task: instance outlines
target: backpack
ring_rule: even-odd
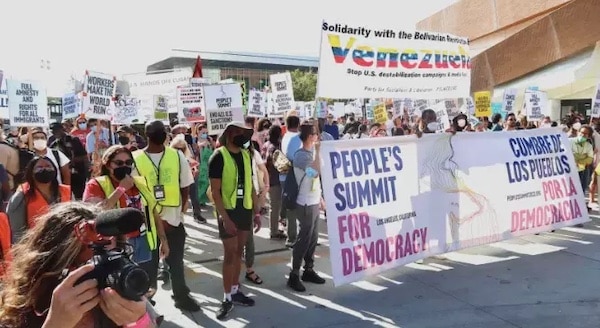
[[[35,153],[27,149],[22,149],[8,142],[2,141],[2,145],[3,144],[7,145],[16,150],[17,150],[18,154],[19,164],[19,168],[18,172],[10,172],[7,168],[6,172],[13,177],[14,187],[13,189],[15,189],[21,184],[25,182],[25,170],[28,163],[35,157]]]
[[[298,184],[295,174],[295,171],[292,166],[287,175],[283,186],[282,199],[282,205],[285,209],[289,210],[293,210],[297,207],[297,203],[296,203],[299,192],[300,187],[306,175],[305,173]]]

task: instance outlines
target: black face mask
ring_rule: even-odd
[[[116,179],[120,181],[121,180],[125,178],[127,176],[131,174],[132,170],[133,169],[129,166],[122,166],[117,168],[116,167],[113,171],[113,174]]]
[[[51,169],[44,169],[39,171],[34,174],[34,177],[37,182],[45,184],[50,182],[56,179],[56,171]]]
[[[148,137],[149,141],[153,143],[158,145],[160,144],[164,144],[165,141],[167,137],[167,133],[164,131],[159,131],[148,134]]]
[[[242,148],[248,148],[250,140],[243,135],[238,135],[233,138],[232,143],[236,146]]]
[[[130,140],[129,138],[124,136],[120,136],[119,138],[118,136],[119,143],[124,146],[129,144]]]

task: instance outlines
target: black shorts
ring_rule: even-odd
[[[252,210],[248,210],[243,208],[238,208],[231,210],[226,210],[228,215],[235,225],[238,230],[245,231],[251,231],[253,224],[253,215]],[[226,239],[234,237],[233,235],[229,235],[224,228],[223,222],[219,217],[218,222],[219,235],[220,239]]]

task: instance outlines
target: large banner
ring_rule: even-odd
[[[155,95],[163,95],[167,96],[169,113],[177,113],[177,102],[176,91],[178,86],[187,86],[190,82],[190,78],[192,75],[192,71],[189,67],[181,70],[166,73],[154,74],[132,74],[124,75],[124,80],[128,82],[129,86],[130,96],[141,98],[144,96],[151,98]],[[154,108],[143,108],[143,110],[151,111]],[[152,106],[152,104],[147,104],[148,106]]]
[[[463,98],[469,96],[470,90],[471,61],[467,39],[443,33],[424,32],[407,29],[392,29],[381,27],[373,28],[358,24],[351,24],[342,21],[324,20],[321,25],[321,41],[317,96],[337,99],[372,98],[406,98],[429,99]]]
[[[376,138],[321,143],[321,170],[324,194],[327,208],[330,255],[335,286],[348,283],[433,255],[495,242],[519,236],[547,231],[590,221],[569,140],[558,128],[489,133],[428,134],[421,138],[411,137]]]

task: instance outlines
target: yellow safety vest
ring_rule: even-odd
[[[133,152],[133,156],[137,170],[140,176],[145,177],[148,183],[149,190],[153,191],[155,186],[160,185],[164,187],[165,200],[158,201],[161,206],[168,207],[178,207],[181,205],[180,186],[180,159],[177,151],[166,146],[163,155],[159,163],[158,169],[144,150],[138,150]]]
[[[225,209],[236,209],[237,199],[238,177],[237,164],[225,146],[219,148],[223,158],[223,167],[221,183],[221,193]],[[242,149],[241,152],[243,157],[244,167],[244,184],[243,207],[246,209],[252,209],[253,205],[252,198],[252,174],[251,159],[249,151]]]
[[[154,215],[154,211],[160,212],[160,206],[147,186],[145,178],[140,176],[133,177],[135,186],[140,192],[144,212],[145,212],[147,222],[146,226],[148,227],[146,234],[150,250],[155,250],[157,247],[157,232]],[[108,199],[114,190],[113,184],[108,176],[101,176],[95,178],[103,191],[106,199]],[[115,207],[120,209],[120,200],[118,200]]]

